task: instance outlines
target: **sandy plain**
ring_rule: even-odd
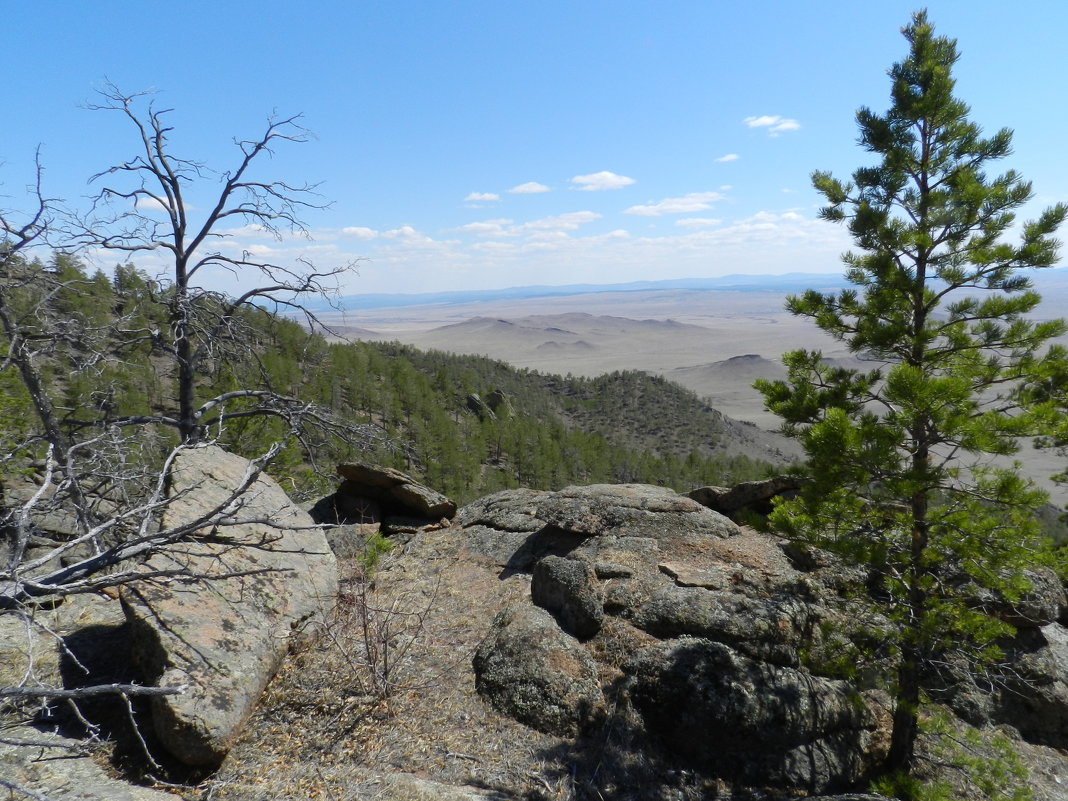
[[[824,357],[845,365],[858,364],[857,359],[808,320],[796,318],[784,310],[785,294],[775,291],[653,290],[649,291],[611,291],[559,297],[416,306],[323,315],[339,334],[352,339],[395,340],[421,348],[488,356],[517,366],[549,373],[594,376],[617,370],[642,370],[668,378],[709,399],[711,405],[730,416],[773,431],[779,420],[764,409],[761,397],[751,386],[756,378],[778,378],[786,375],[780,359],[783,352],[799,348],[820,349]],[[1035,450],[1027,442],[1017,456],[1025,472],[1051,492],[1056,503],[1068,503],[1068,488],[1052,484],[1047,477],[1063,468],[1064,458],[1050,451]],[[1068,283],[1043,287],[1044,300],[1038,316],[1052,318],[1068,307]]]

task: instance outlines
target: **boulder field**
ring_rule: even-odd
[[[876,799],[862,792],[889,745],[890,701],[883,691],[887,666],[876,663],[847,682],[841,661],[884,640],[888,624],[864,598],[865,572],[730,520],[742,508],[744,520],[776,492],[797,489],[790,480],[730,489],[710,488],[687,495],[649,485],[594,485],[551,491],[507,490],[460,507],[398,472],[365,465],[344,465],[339,490],[305,514],[265,475],[258,476],[220,525],[192,544],[157,555],[147,566],[158,576],[121,590],[131,658],[146,683],[184,688],[180,695],[152,698],[151,717],[157,743],[181,763],[220,771],[224,787],[235,780],[224,761],[236,741],[254,749],[244,728],[268,683],[293,647],[313,641],[338,594],[338,566],[331,543],[345,565],[371,527],[405,544],[379,568],[379,592],[414,586],[442,602],[423,633],[449,652],[449,678],[407,693],[405,716],[449,692],[459,699],[441,719],[477,721],[484,731],[452,735],[434,723],[407,726],[408,752],[399,746],[385,762],[354,760],[351,798],[557,798],[523,780],[478,781],[480,760],[525,750],[554,755],[576,798],[646,799]],[[1012,606],[976,599],[1016,626],[1017,635],[1005,643],[1011,681],[981,686],[951,664],[932,693],[959,725],[1006,733],[1031,763],[1036,800],[1051,801],[1068,781],[1068,603],[1059,578],[1036,568],[1030,594]],[[227,500],[248,476],[249,463],[214,448],[189,450],[176,467],[164,525],[195,522]],[[9,748],[0,753],[0,763],[53,799],[126,796],[65,795],[62,780],[33,782],[39,771]],[[454,756],[453,768],[436,768],[428,756],[437,747]],[[497,743],[486,743],[491,731],[514,733]]]

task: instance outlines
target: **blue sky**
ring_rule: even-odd
[[[815,220],[819,199],[808,184],[812,169],[829,169],[843,178],[868,158],[856,145],[855,110],[864,104],[880,112],[888,105],[887,68],[907,52],[899,30],[916,6],[906,2],[742,2],[683,0],[525,3],[487,0],[359,2],[83,2],[42,2],[5,6],[5,47],[0,50],[0,70],[8,78],[0,153],[1,206],[18,209],[35,149],[40,145],[47,193],[75,204],[92,190],[87,177],[134,155],[136,141],[119,115],[85,110],[107,78],[128,93],[155,88],[157,105],[172,109],[174,151],[222,170],[234,162],[233,137],[258,135],[268,114],[302,114],[314,140],[278,150],[260,177],[316,182],[332,207],[305,216],[313,240],[276,240],[236,230],[229,246],[251,247],[286,264],[304,255],[327,267],[362,259],[345,292],[403,292],[802,271],[839,272],[838,254],[850,245],[841,229]],[[1013,127],[1015,154],[1004,162],[1033,182],[1037,198],[1030,211],[1068,198],[1068,161],[1065,157],[1068,3],[946,0],[927,4],[937,30],[959,40],[958,91],[985,130]]]

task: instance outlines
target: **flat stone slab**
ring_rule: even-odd
[[[419,516],[432,519],[453,518],[458,508],[454,502],[442,494],[417,482],[406,474],[396,469],[360,463],[347,463],[337,465],[337,473],[345,480],[338,491],[338,495],[351,495],[370,498],[381,503],[387,513],[402,510],[413,516]]]

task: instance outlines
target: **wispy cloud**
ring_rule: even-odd
[[[736,161],[740,159],[740,155],[733,153],[729,153],[715,159],[716,162],[721,163],[726,163]]]
[[[540,183],[531,181],[518,185],[506,191],[512,194],[532,194],[543,193],[551,191],[549,187]]]
[[[598,230],[606,219],[589,209],[519,221],[495,217],[470,223],[439,239],[403,222],[378,229],[360,226],[316,230],[316,242],[296,238],[273,242],[251,226],[234,230],[236,235],[219,241],[218,246],[228,252],[254,251],[279,263],[308,259],[325,269],[358,263],[358,271],[342,281],[347,292],[394,291],[401,285],[437,290],[470,286],[518,286],[537,283],[568,283],[636,280],[654,274],[672,277],[739,272],[782,272],[786,264],[791,269],[814,271],[838,268],[838,255],[852,243],[841,227],[815,218],[808,210],[789,208],[720,221],[705,212],[689,213],[667,218],[674,223],[640,231]],[[648,204],[663,211],[694,203],[711,204],[717,193],[705,192]],[[142,268],[152,273],[161,266],[147,253]],[[242,287],[233,282],[222,285],[234,293]],[[112,259],[110,252],[99,258]]]
[[[536,231],[549,232],[564,232],[578,229],[582,225],[600,219],[603,215],[590,211],[577,211],[543,218],[522,224],[509,229],[509,233],[520,233]]]
[[[698,192],[675,198],[667,198],[657,202],[634,206],[624,210],[624,213],[642,216],[661,216],[669,214],[691,213],[710,209],[713,203],[724,199],[723,195],[718,192]]]
[[[546,234],[555,235],[563,235],[570,231],[576,230],[581,226],[601,218],[600,214],[590,211],[579,211],[546,217],[518,224],[509,219],[493,219],[465,224],[455,230],[480,236],[521,237],[538,237]]]
[[[762,116],[752,116],[745,118],[743,122],[747,127],[754,128],[766,128],[773,137],[783,132],[798,130],[801,126],[797,120],[789,118],[784,118],[778,115],[764,115]]]
[[[569,180],[579,191],[599,191],[620,189],[635,183],[634,179],[608,171],[601,171],[593,174],[575,176]]]
[[[464,199],[465,202],[487,202],[500,201],[500,196],[495,193],[470,192]]]
[[[697,229],[712,227],[722,224],[723,220],[715,218],[682,218],[675,221],[675,226],[684,228]]]

